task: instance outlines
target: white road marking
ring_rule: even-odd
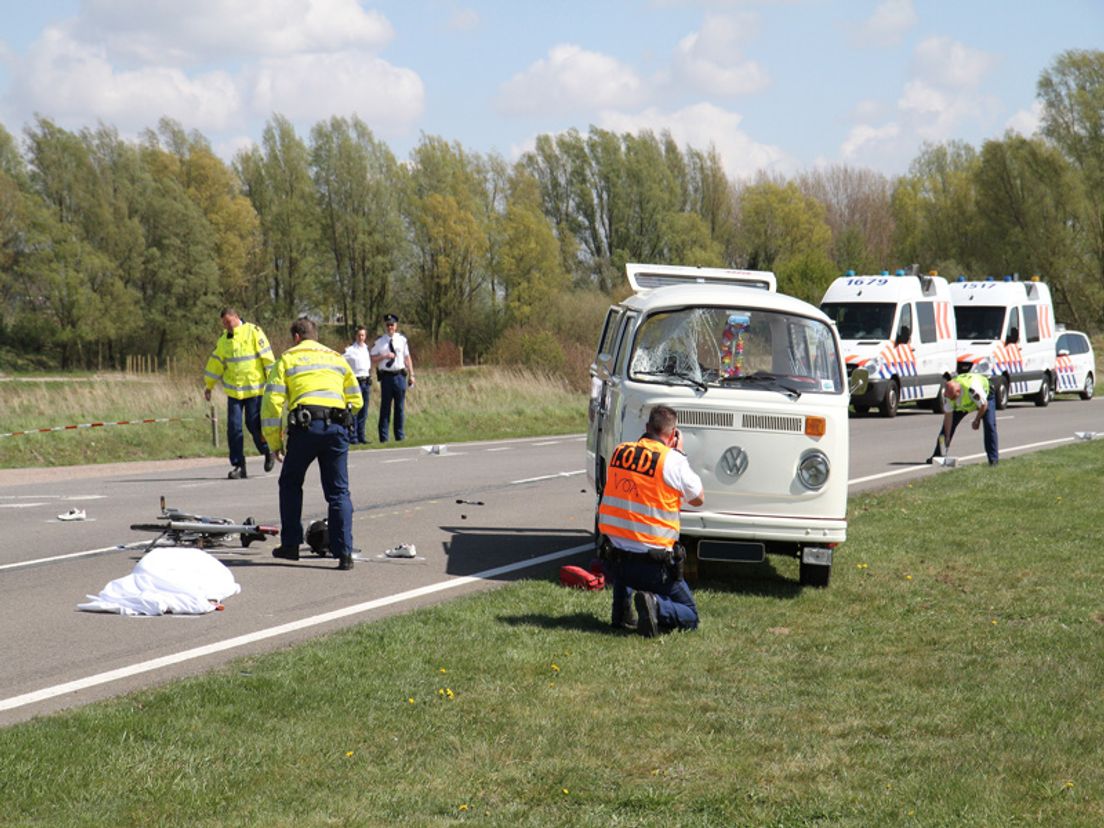
[[[138,543],[113,546],[54,556],[4,564],[0,564],[0,571],[55,561],[73,559],[113,551],[130,551],[141,548],[146,545],[148,541]]]
[[[565,472],[512,481],[509,483],[512,485],[534,482],[564,477],[569,477],[585,473],[585,470],[575,470],[577,471]]]
[[[589,543],[497,567],[473,574],[435,583],[414,589],[228,639],[223,641],[187,650],[20,695],[0,700],[0,711],[10,710],[82,690],[250,644],[401,602],[451,589],[478,581],[492,579],[501,575],[571,556],[594,547]]]
[[[498,452],[512,450],[513,447],[509,446],[502,447],[490,448],[485,451],[489,452]]]
[[[15,509],[20,508],[27,508],[47,505],[45,501],[40,502],[18,503],[12,503],[0,504],[0,508],[11,508]]]
[[[391,464],[395,463],[410,462],[415,458],[400,458],[398,459],[394,459],[381,461],[382,464]]]
[[[560,440],[552,440],[550,441],[538,442],[531,444],[534,446],[540,446],[555,445],[560,443]]]

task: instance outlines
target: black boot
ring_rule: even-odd
[[[615,602],[613,606],[611,622],[611,626],[615,628],[621,628],[629,630],[635,630],[637,626],[637,617],[633,607],[633,598],[627,593],[625,599],[620,602]]]

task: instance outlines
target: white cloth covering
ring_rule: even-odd
[[[231,572],[222,562],[200,549],[188,547],[158,547],[145,554],[130,575],[110,581],[98,595],[88,595],[89,602],[77,605],[80,610],[114,613],[125,615],[202,614],[214,611],[217,602],[242,591]]]

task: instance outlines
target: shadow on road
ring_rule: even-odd
[[[443,543],[443,550],[447,558],[446,572],[451,575],[463,576],[472,575],[501,566],[590,543],[592,539],[591,533],[583,530],[565,530],[561,528],[472,526],[440,526],[451,535],[451,539]],[[534,572],[558,570],[561,564],[576,562],[574,556],[551,562],[544,568],[526,569],[504,574],[496,579],[509,580],[532,577]],[[594,556],[589,549],[580,552],[577,557],[579,561],[587,562]]]

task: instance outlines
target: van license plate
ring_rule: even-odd
[[[828,566],[832,565],[832,555],[833,551],[831,548],[810,546],[803,548],[801,559],[803,563]]]
[[[765,558],[765,547],[763,543],[705,540],[700,540],[698,547],[698,556],[700,560],[720,561],[738,563],[762,563]]]

